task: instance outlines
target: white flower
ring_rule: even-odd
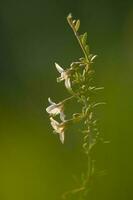
[[[52,128],[53,126],[54,132],[59,134],[59,137],[61,142],[64,143],[64,134],[65,126],[65,122],[60,123],[53,119],[53,117],[50,117],[51,124]]]
[[[71,90],[70,73],[71,73],[70,68],[69,70],[65,70],[56,63],[55,62],[55,66],[57,70],[61,75],[57,80],[59,82],[64,80],[65,81],[65,85],[68,90]]]
[[[54,102],[50,100],[52,99],[48,98],[48,100],[51,105],[46,108],[46,110],[51,116],[55,116],[59,114],[60,114],[60,118],[63,122],[65,119],[65,115],[63,111],[64,111],[64,106],[62,102],[61,102],[57,104]]]

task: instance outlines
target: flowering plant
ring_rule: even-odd
[[[70,13],[67,18],[68,23],[73,31],[76,38],[80,46],[84,56],[80,58],[76,61],[71,63],[69,68],[63,69],[59,64],[55,63],[55,66],[60,75],[57,79],[57,83],[58,82],[64,81],[65,88],[66,88],[70,96],[58,103],[52,102],[50,98],[48,99],[50,104],[46,109],[50,116],[50,121],[54,132],[59,134],[60,141],[64,144],[65,138],[65,130],[70,127],[67,125],[72,125],[76,123],[82,123],[83,145],[82,143],[83,150],[87,158],[87,172],[85,172],[84,177],[81,182],[80,187],[65,193],[63,196],[64,199],[68,197],[69,194],[74,194],[80,192],[83,198],[88,194],[89,188],[91,178],[94,172],[94,161],[91,157],[91,150],[96,144],[99,138],[99,131],[97,125],[97,121],[95,118],[94,108],[101,104],[106,104],[103,102],[95,102],[94,99],[95,93],[104,87],[97,87],[94,85],[93,78],[95,72],[92,65],[97,55],[90,54],[89,47],[87,43],[87,33],[79,34],[80,20],[74,20]],[[81,104],[82,109],[80,113],[74,113],[70,119],[66,119],[66,114],[64,113],[65,103],[70,100],[76,100],[77,103]],[[55,118],[58,114],[60,118],[60,123]]]

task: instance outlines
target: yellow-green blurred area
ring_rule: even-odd
[[[53,63],[56,62],[65,67],[83,55],[66,20],[67,13],[72,12],[74,17],[81,19],[81,26],[80,33],[87,31],[91,53],[98,55],[94,65],[96,73],[96,85],[105,87],[104,91],[99,93],[98,100],[105,100],[107,104],[98,108],[99,126],[102,136],[111,143],[105,145],[101,144],[95,148],[96,168],[100,170],[106,170],[106,175],[98,175],[95,179],[90,196],[90,200],[131,200],[133,196],[132,186],[133,182],[133,131],[132,133],[133,108],[132,104],[133,98],[133,2],[129,0],[124,1],[116,0],[79,0],[75,1],[53,0],[17,0],[1,0],[0,13],[0,118],[0,200],[59,200],[62,193],[74,187],[77,183],[73,177],[79,176],[81,171],[85,165],[79,133],[72,131],[66,135],[65,145],[60,144],[58,136],[53,134],[45,108],[48,106],[47,98],[50,96],[54,101],[58,102],[68,95],[62,84],[56,84],[56,78],[58,74]]]

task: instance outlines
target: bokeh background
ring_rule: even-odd
[[[95,153],[98,168],[107,170],[106,175],[97,177],[90,196],[90,200],[127,200],[133,198],[132,183],[133,185],[133,134],[132,130],[133,110],[132,102],[133,97],[133,3],[129,0],[124,1],[114,0],[79,0],[75,1],[53,0],[17,0],[1,0],[0,13],[0,114],[0,200],[59,200],[62,193],[67,190],[71,189],[75,183],[73,177],[80,172],[84,163],[80,143],[77,134],[72,132],[66,136],[66,141],[64,145],[61,144],[57,136],[53,135],[45,109],[48,106],[47,99],[50,95],[54,101],[58,101],[62,99],[67,95],[65,90],[62,85],[56,84],[57,73],[54,66],[55,61],[64,66],[68,65],[73,61],[83,55],[66,21],[66,16],[72,11],[74,18],[81,18],[81,32],[87,31],[88,33],[91,52],[98,55],[94,67],[96,71],[96,75],[97,85],[106,87],[99,97],[106,101],[107,105],[99,109],[100,123],[100,129],[104,138],[111,141],[105,145],[100,145]]]

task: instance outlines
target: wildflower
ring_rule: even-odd
[[[67,124],[64,122],[60,123],[53,119],[53,117],[50,117],[51,124],[52,128],[53,126],[54,132],[59,134],[60,141],[63,143],[64,143],[64,131],[66,127],[65,125]]]
[[[68,90],[72,90],[71,85],[70,79],[71,69],[65,70],[56,63],[55,62],[55,66],[57,70],[61,75],[57,80],[59,82],[64,80],[65,81],[65,85]]]
[[[55,116],[59,114],[60,114],[60,118],[63,122],[65,119],[65,115],[63,111],[64,111],[64,106],[63,102],[61,102],[57,104],[54,102],[50,100],[52,99],[48,98],[48,100],[51,105],[46,108],[46,110],[51,116]]]

